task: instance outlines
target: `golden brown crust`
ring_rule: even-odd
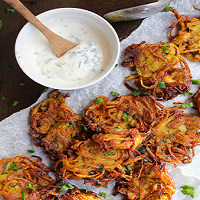
[[[179,49],[181,54],[186,58],[194,62],[199,62],[200,60],[200,19],[196,18],[192,18],[191,21],[187,15],[181,15],[174,9],[170,11],[172,11],[177,19],[177,21],[173,23],[170,27],[171,28],[170,32],[171,42],[178,46]],[[180,28],[179,33],[173,36],[172,33],[173,29],[178,26],[179,25],[180,25]],[[198,8],[194,7],[195,9],[199,10]]]
[[[159,100],[168,100],[173,98],[180,94],[188,92],[190,90],[191,76],[189,67],[187,63],[180,55],[178,47],[172,43],[165,43],[161,42],[156,44],[148,44],[142,41],[139,45],[133,44],[127,47],[126,52],[125,50],[124,60],[121,65],[124,67],[136,67],[137,74],[130,75],[126,78],[125,83],[128,88],[134,91],[135,87],[129,84],[129,80],[136,79],[134,83],[137,87],[142,88],[150,94],[154,96]],[[165,84],[164,87],[159,87],[158,82],[162,82]]]
[[[117,187],[117,191],[122,194],[124,194],[131,200],[171,200],[172,196],[175,192],[175,185],[172,180],[170,175],[164,165],[165,164],[159,163],[155,163],[138,161],[132,168],[129,172],[129,176],[122,177],[118,180]]]
[[[99,96],[94,100],[92,104],[87,107],[85,113],[85,119],[90,129],[97,132],[93,135],[93,139],[101,145],[105,149],[113,148],[116,149],[129,149],[134,150],[137,146],[141,144],[148,135],[152,125],[162,116],[162,112],[163,106],[155,101],[152,97],[148,96],[142,96],[135,97],[132,95],[125,95],[120,97],[119,97],[112,101],[108,101],[110,99],[104,96]],[[101,99],[101,104],[97,103],[97,99]]]
[[[146,143],[146,149],[149,154],[155,158],[158,158],[164,161],[173,163],[175,162],[188,163],[192,162],[192,158],[194,157],[194,149],[200,142],[200,135],[198,131],[200,128],[200,117],[196,115],[192,114],[185,114],[182,110],[174,108],[169,108],[169,110],[166,110],[165,116],[157,123],[153,126],[151,133],[154,137]]]

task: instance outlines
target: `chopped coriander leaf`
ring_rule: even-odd
[[[183,94],[180,95],[185,96],[189,96],[194,94],[190,92]]]
[[[12,14],[16,12],[15,9],[10,6],[6,8],[6,12],[7,16],[8,14]]]
[[[61,189],[59,191],[67,190],[70,189],[74,189],[74,185],[73,187],[70,183],[67,185],[63,185]]]
[[[103,99],[104,98],[98,97],[97,96],[95,103],[100,104],[102,103]]]
[[[24,190],[28,188],[32,190],[36,190],[36,188],[34,188],[31,184],[30,182],[29,185],[23,189],[21,193],[22,197],[22,200],[27,200],[25,199]]]
[[[12,106],[17,106],[19,102],[20,101],[15,100],[14,102],[13,100]]]
[[[181,187],[179,187],[183,189],[181,192],[186,195],[190,195],[193,199],[193,196],[195,198],[199,196],[194,192],[194,187],[186,185],[185,185]]]
[[[83,124],[80,124],[84,127],[83,131],[85,132],[88,132],[88,128]]]
[[[26,84],[23,82],[21,82],[20,85],[23,86]]]
[[[171,6],[170,5],[169,3],[161,12],[167,12],[167,10],[172,10],[175,9]]]
[[[46,86],[44,90],[43,90],[41,94],[42,94],[48,91],[48,88]]]
[[[163,54],[167,54],[169,51],[165,46],[161,46],[161,47],[163,50],[162,54],[163,52]]]
[[[6,100],[7,99],[3,96],[2,95],[2,100]]]
[[[5,68],[9,71],[13,68],[11,65],[7,64],[6,66],[5,64]]]
[[[121,94],[118,93],[113,91],[113,92],[110,93],[115,96],[119,96]]]
[[[181,108],[188,108],[193,107],[193,102],[188,103],[182,104],[181,103]]]
[[[105,199],[107,195],[107,194],[103,192],[100,192],[99,195],[100,196],[104,197]]]
[[[135,90],[131,93],[135,96],[138,96],[142,94],[148,94],[148,95],[150,94],[146,91],[142,89],[137,89],[139,90]]]
[[[200,79],[196,79],[198,80],[192,80],[192,84],[199,85],[200,85]]]
[[[121,117],[124,119],[124,122],[128,122],[128,116]]]
[[[114,66],[117,67],[119,65],[117,64]]]
[[[131,170],[133,168],[129,165],[125,165],[127,166],[123,166],[121,169],[121,171]]]
[[[1,19],[0,21],[0,30],[4,29],[3,28],[3,24]]]
[[[158,81],[157,87],[164,88],[165,88],[165,82],[162,82]]]
[[[110,155],[105,153],[103,154],[107,157]]]
[[[64,179],[60,179],[57,184],[58,185],[62,184],[64,181]]]
[[[8,168],[10,170],[17,171],[17,163],[15,162],[11,164],[10,165]]]
[[[28,150],[28,153],[35,153],[35,150]]]
[[[103,186],[104,188],[108,188],[108,186]]]
[[[130,71],[136,71],[136,67],[131,67]]]

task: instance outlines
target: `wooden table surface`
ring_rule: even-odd
[[[14,52],[15,41],[18,34],[21,29],[27,21],[20,14],[16,12],[12,14],[6,14],[6,9],[9,5],[1,0],[0,3],[0,20],[2,20],[3,28],[0,32],[0,121],[4,119],[14,113],[29,106],[35,102],[41,94],[42,91],[44,91],[45,87],[36,83],[26,76],[20,68],[17,63]],[[147,3],[156,2],[152,0],[128,0],[124,1],[114,0],[97,0],[93,1],[89,0],[20,0],[35,16],[45,11],[52,9],[66,7],[73,7],[86,9],[102,16],[108,12],[116,10],[135,6],[140,5]],[[123,22],[113,23],[111,24],[116,31],[120,39],[121,40],[125,38],[134,30],[141,24],[142,20],[136,20],[138,21]],[[9,71],[5,66],[8,65],[13,66]],[[18,104],[14,106],[13,102],[18,100]],[[21,83],[25,83],[22,87]]]

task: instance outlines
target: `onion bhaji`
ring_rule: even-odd
[[[47,99],[33,108],[32,108],[30,112],[31,118],[31,123],[33,130],[29,133],[33,139],[35,146],[42,146],[46,149],[44,150],[49,153],[52,159],[59,159],[71,145],[75,139],[79,138],[83,139],[88,136],[84,131],[84,120],[82,116],[78,115],[65,103],[65,98],[70,95],[63,96],[63,94],[57,91],[50,93],[48,99]]]
[[[126,149],[130,148],[133,150],[144,141],[153,123],[158,120],[162,113],[163,106],[157,102],[150,96],[139,96],[135,97],[132,95],[125,95],[112,100],[114,101],[109,101],[109,98],[104,96],[99,96],[86,108],[85,115],[85,119],[88,126],[91,130],[95,131],[95,134],[93,134],[93,139],[101,145],[105,150],[110,148],[119,149]]]
[[[172,43],[165,43],[161,42],[156,44],[148,44],[144,41],[139,44],[133,44],[127,47],[125,51],[124,60],[121,65],[124,67],[135,67],[137,73],[126,77],[125,83],[128,88],[134,91],[135,89],[129,82],[130,80],[135,79],[134,84],[138,87],[143,89],[150,94],[154,96],[159,100],[167,100],[172,99],[178,95],[186,93],[190,90],[191,78],[192,78],[189,67],[187,63],[180,55],[178,47]]]
[[[49,176],[50,169],[42,162],[41,158],[37,157],[38,161],[35,161],[23,155],[19,155],[14,158],[5,158],[0,161],[0,197],[4,200],[26,199],[27,200],[40,200],[53,199],[53,197],[56,193],[54,186],[56,182],[54,179]]]
[[[57,198],[57,200],[102,200],[96,193],[89,191],[82,191],[76,188],[77,189],[72,190],[68,193],[62,195]]]
[[[181,15],[174,9],[172,10],[171,10],[174,14],[177,20],[177,21],[173,23],[170,27],[171,28],[170,32],[171,42],[178,46],[180,53],[186,58],[194,62],[200,62],[200,19],[198,18],[192,18],[191,21],[187,15]],[[178,26],[179,25],[180,25],[180,28],[179,33],[173,36],[172,33],[173,29]],[[200,10],[195,7],[194,8],[198,10]]]
[[[172,163],[179,162],[186,164],[192,162],[192,158],[194,157],[194,149],[200,142],[200,133],[198,132],[200,128],[200,117],[194,114],[186,114],[181,110],[177,108],[167,108],[164,117],[160,121],[155,124],[151,131],[152,137],[148,142],[144,144],[146,146],[146,150],[149,154],[155,158],[161,159],[163,161]]]
[[[131,200],[168,200],[172,199],[172,196],[175,192],[176,187],[171,178],[171,177],[163,163],[156,163],[148,162],[150,161],[144,162],[138,161],[132,168],[128,171],[129,175],[124,177],[122,177],[118,180],[117,187],[117,191],[122,194],[124,194]]]
[[[142,159],[147,155],[143,154],[135,153],[130,150],[116,149],[118,150],[110,149],[105,153],[102,149],[99,144],[92,139],[89,139],[85,141],[80,141],[75,144],[71,146],[71,151],[68,152],[68,155],[63,155],[61,159],[56,162],[54,169],[61,178],[66,179],[81,179],[83,178],[86,184],[90,182],[96,187],[100,187],[105,186],[112,182],[112,180],[116,179],[122,171],[123,166],[131,164],[131,165],[139,159]]]

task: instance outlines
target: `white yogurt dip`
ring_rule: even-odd
[[[101,73],[103,73],[105,65],[108,65],[109,59],[111,56],[111,48],[108,40],[106,36],[101,29],[93,24],[86,23],[86,22],[79,19],[61,19],[55,19],[47,22],[45,25],[54,32],[63,37],[73,42],[79,44],[59,58],[57,58],[50,44],[46,38],[39,32],[35,35],[34,42],[32,42],[31,51],[31,61],[34,65],[39,75],[48,80],[48,82],[54,82],[63,84],[68,85],[80,84],[93,79]]]

